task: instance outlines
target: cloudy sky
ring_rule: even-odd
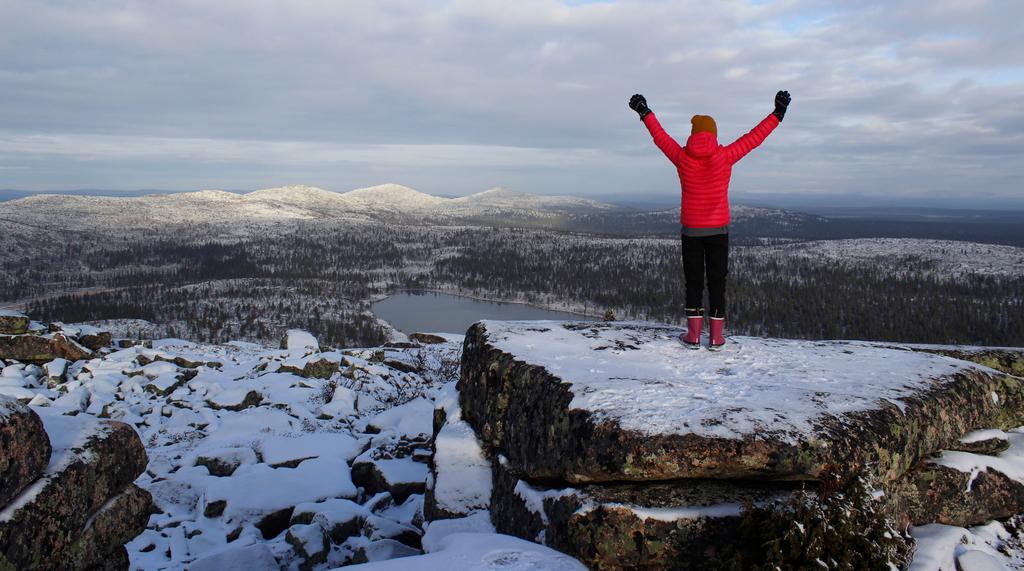
[[[737,196],[801,195],[819,200],[878,201],[895,197],[928,205],[951,201],[988,206],[1024,204],[1024,3],[1014,0],[822,1],[460,1],[76,0],[0,0],[0,188],[32,190],[105,189],[250,189],[300,182],[339,191],[386,182],[402,183],[435,194],[461,195],[499,185],[522,191],[621,198],[678,193],[675,174],[626,103],[631,93],[642,92],[670,132],[685,140],[692,113],[715,115],[723,144],[744,133],[771,111],[775,91],[788,88],[794,100],[784,123],[764,145],[735,168],[732,191]]]

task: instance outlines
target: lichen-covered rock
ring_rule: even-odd
[[[991,467],[966,471],[930,462],[923,462],[911,470],[901,479],[889,486],[886,499],[890,511],[904,523],[919,525],[934,523],[963,527],[969,527],[995,520],[1005,519],[1024,512],[1024,484]],[[968,453],[944,452],[944,455],[969,455]]]
[[[62,416],[54,412],[43,416],[44,425],[53,442],[53,453],[44,475],[26,488],[0,511],[0,569],[62,568],[51,563],[59,560],[80,540],[90,518],[108,501],[124,491],[146,469],[147,457],[141,441],[134,429],[124,423],[98,420],[84,415],[74,417]],[[102,524],[110,529],[133,527],[132,522],[108,523]],[[136,496],[126,501],[126,505],[137,505]]]
[[[20,361],[25,363],[42,364],[49,362],[57,358],[63,358],[73,362],[79,360],[92,358],[92,352],[73,339],[59,332],[43,336],[31,334],[19,335],[0,335],[0,358]]]
[[[0,310],[0,334],[9,335],[17,335],[26,333],[30,324],[30,320],[26,315],[8,310]]]
[[[471,327],[465,338],[459,391],[463,417],[477,432],[485,446],[500,451],[532,480],[554,479],[576,483],[627,480],[639,481],[694,478],[815,479],[829,464],[866,472],[881,481],[894,481],[923,456],[954,444],[963,434],[982,426],[1010,428],[1024,423],[1024,379],[940,357],[866,343],[789,341],[737,337],[726,351],[715,353],[680,351],[677,329],[649,324],[591,323],[480,322]]]
[[[1002,438],[986,438],[988,439],[974,440],[967,442],[961,441],[949,447],[950,450],[964,452],[987,455],[995,455],[1007,450],[1010,446],[1009,440]]]
[[[51,452],[51,444],[39,416],[31,409],[15,400],[0,395],[0,506],[4,506],[24,488],[42,474],[49,460]]]
[[[301,375],[307,378],[316,378],[327,379],[339,371],[339,363],[325,358],[315,360],[311,359],[304,365]]]
[[[576,557],[592,569],[706,569],[727,568],[735,549],[743,502],[765,502],[779,500],[789,493],[792,485],[784,483],[743,484],[720,481],[696,480],[646,484],[600,484],[571,488],[547,488],[531,485],[522,480],[505,459],[493,462],[494,473],[491,516],[497,531],[541,543]]]
[[[126,490],[110,500],[93,515],[79,538],[64,550],[55,554],[53,567],[63,569],[90,569],[103,566],[106,559],[116,552],[145,529],[153,509],[152,497],[149,492],[131,483]],[[127,567],[108,567],[122,569]]]
[[[0,335],[0,359],[21,361],[27,363],[35,363],[39,364],[48,362],[58,357],[49,339],[36,335],[27,334],[25,335]]]

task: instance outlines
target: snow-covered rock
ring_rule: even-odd
[[[780,479],[814,479],[828,463],[842,466],[865,465],[885,480],[896,479],[924,454],[954,444],[968,429],[1005,420],[1007,407],[1024,408],[1015,385],[993,370],[939,356],[863,342],[814,342],[732,337],[724,352],[679,352],[678,328],[641,323],[479,322],[468,331],[460,386],[463,417],[486,442],[498,442],[504,453],[533,479],[556,478],[571,482],[712,477]]]
[[[286,333],[281,342],[281,348],[287,350],[292,353],[305,354],[320,351],[319,343],[315,336],[306,331],[295,329],[289,329]]]

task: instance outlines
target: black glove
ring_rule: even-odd
[[[781,123],[783,119],[791,100],[790,95],[788,91],[778,91],[775,97],[775,108],[773,113]]]
[[[651,112],[647,105],[646,99],[640,94],[634,94],[630,99],[628,104],[630,108],[639,114],[641,121]]]

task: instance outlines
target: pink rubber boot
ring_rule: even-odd
[[[684,345],[691,349],[699,349],[700,345],[700,338],[703,325],[703,316],[687,316],[687,333],[680,336],[680,339]]]
[[[724,318],[710,317],[710,337],[709,350],[720,350],[725,343],[724,332]]]

